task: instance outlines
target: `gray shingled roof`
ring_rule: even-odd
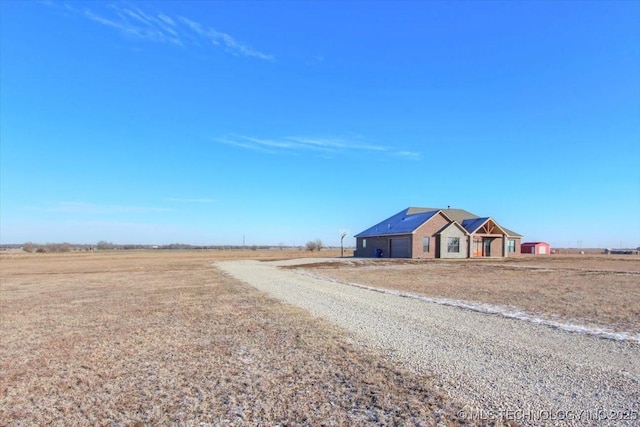
[[[408,208],[408,214],[420,212],[435,211],[441,210],[448,218],[461,224],[464,220],[468,219],[472,219],[479,218],[478,216],[467,211],[462,209],[440,208],[429,208],[415,207]]]

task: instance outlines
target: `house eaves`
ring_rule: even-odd
[[[523,237],[521,234],[514,232],[513,231],[503,227],[501,228],[506,232],[507,236],[512,237]]]

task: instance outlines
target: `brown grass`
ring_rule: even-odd
[[[213,252],[120,252],[49,255],[0,255],[0,425],[380,425],[464,425],[455,415],[459,407],[448,401],[433,379],[404,372],[374,355],[364,353],[338,329],[295,308],[276,302],[250,287],[222,274],[211,265],[214,258],[238,256]],[[247,255],[277,258],[279,250],[270,255],[251,253]]]
[[[640,334],[640,256],[570,256],[554,255],[552,256],[524,257],[502,260],[424,261],[402,260],[375,260],[355,259],[350,263],[338,268],[335,263],[315,265],[315,272],[338,280],[384,288],[407,291],[427,296],[501,305],[541,315],[550,320],[579,323]],[[303,268],[314,268],[306,264]]]

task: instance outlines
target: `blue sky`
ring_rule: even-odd
[[[318,237],[328,244],[339,244],[338,229],[349,229],[352,235],[409,206],[458,207],[493,219],[531,240],[545,240],[556,246],[609,247],[640,246],[640,1],[442,2],[205,2],[43,2],[1,1],[0,10],[0,242],[148,243],[243,244],[301,244]]]

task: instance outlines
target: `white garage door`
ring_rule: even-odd
[[[409,245],[410,239],[408,238],[395,238],[391,240],[391,250],[390,257],[395,258],[410,258],[410,243]]]

